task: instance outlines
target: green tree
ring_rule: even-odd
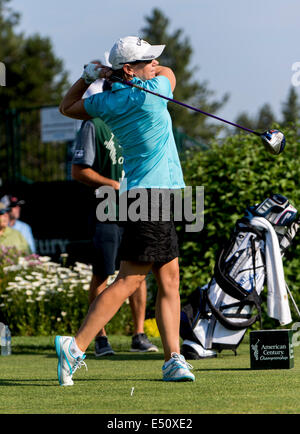
[[[196,69],[189,67],[193,51],[189,39],[183,35],[183,31],[180,29],[176,30],[172,33],[169,32],[169,20],[159,9],[155,8],[150,16],[146,17],[146,25],[142,30],[142,38],[153,44],[165,44],[166,48],[159,59],[160,63],[165,66],[169,66],[175,72],[177,84],[174,93],[174,98],[180,101],[196,107],[208,112],[214,114],[225,104],[228,99],[227,93],[219,101],[211,99],[214,94],[208,87],[207,80],[199,84],[193,77]],[[211,138],[216,136],[223,127],[220,123],[214,124],[205,116],[192,111],[175,104],[169,103],[168,107],[172,118],[174,127],[179,129],[195,139],[201,142],[207,143]]]
[[[64,69],[62,60],[56,57],[50,39],[36,34],[29,36],[17,32],[16,27],[20,22],[20,15],[10,7],[10,0],[0,0],[0,61],[4,63],[6,68],[6,86],[0,87],[0,170],[2,181],[15,180],[39,181],[41,176],[41,164],[43,164],[43,178],[50,181],[58,166],[60,178],[65,176],[65,159],[66,152],[65,145],[49,144],[41,146],[40,131],[40,110],[19,110],[23,108],[30,108],[49,105],[58,105],[69,84],[67,78],[67,73]]]
[[[275,116],[270,105],[271,104],[265,103],[261,108],[258,113],[256,123],[256,130],[261,131],[263,131],[262,132],[271,128],[273,123],[276,122]]]
[[[288,93],[287,100],[282,104],[282,108],[283,124],[286,125],[293,123],[292,124],[296,123],[299,119],[300,111],[300,105],[298,101],[298,95],[295,89],[295,87],[291,86]]]
[[[20,15],[12,10],[9,6],[10,0],[0,0],[0,60],[5,64],[6,70],[6,86],[1,88],[1,109],[11,108],[28,107],[40,105],[45,105],[58,104],[68,85],[67,74],[63,67],[63,62],[55,56],[50,39],[37,34],[27,37],[21,33],[17,33],[15,28],[20,23]]]
[[[241,112],[235,120],[235,123],[244,127],[251,129],[255,129],[256,125],[255,124],[255,120],[250,117],[246,112]],[[240,132],[240,130],[236,129],[235,132],[235,134],[239,134]]]
[[[239,114],[235,121],[235,123],[250,129],[260,131],[262,132],[271,128],[276,121],[275,116],[269,103],[265,103],[259,110],[256,116],[252,117],[246,112],[243,112]],[[235,133],[238,134],[241,132],[237,130]]]

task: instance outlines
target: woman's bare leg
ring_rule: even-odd
[[[90,306],[88,313],[83,323],[75,337],[76,344],[81,351],[85,352],[90,343],[101,329],[105,326],[116,313],[125,301],[127,297],[131,296],[140,286],[142,281],[145,279],[152,266],[152,263],[137,263],[129,261],[122,261],[121,264],[118,276],[115,282],[109,286],[100,294],[96,298]]]
[[[147,295],[147,291],[146,280],[144,279],[141,283],[139,288],[129,297],[129,299],[132,315],[134,328],[133,333],[135,335],[139,333],[144,333],[144,325],[146,309]]]
[[[152,270],[156,278],[158,286],[158,291],[156,301],[156,320],[160,333],[164,351],[165,361],[170,360],[172,352],[180,353],[180,342],[179,338],[180,318],[180,306],[179,283],[179,269],[178,258],[175,259],[161,266],[154,264]]]

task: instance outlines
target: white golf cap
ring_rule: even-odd
[[[137,61],[143,61],[155,59],[160,56],[164,49],[166,45],[152,45],[138,37],[134,36],[129,36],[120,39],[115,43],[110,52],[108,61],[112,64],[112,69],[116,70],[122,68],[124,64]]]

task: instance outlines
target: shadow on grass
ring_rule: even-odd
[[[200,369],[196,368],[192,371],[196,372],[200,372],[215,371],[249,371],[252,369],[248,368],[208,368]]]
[[[46,386],[53,386],[54,378],[53,380],[45,379],[23,379],[17,380],[19,379],[14,379],[8,380],[10,379],[3,379],[5,380],[0,379],[0,387],[9,386],[22,386],[22,387],[26,386],[30,387],[35,386],[41,387],[41,386],[45,387]],[[51,384],[49,383],[52,382]],[[44,384],[47,383],[49,384]]]
[[[63,389],[66,387],[59,386],[57,378],[49,379],[43,379],[37,378],[39,379],[0,379],[0,387],[52,387],[60,387]],[[107,382],[123,382],[125,377],[115,378],[88,377],[90,378],[82,378],[74,379],[74,384],[80,384],[94,382],[106,383]],[[135,377],[131,379],[129,378],[125,379],[129,381],[131,380],[135,382],[158,382],[162,383],[163,382],[161,378],[157,378],[155,379],[151,378],[147,379],[148,378],[137,378]]]
[[[113,355],[102,356],[98,358],[96,358],[93,352],[88,350],[86,354],[88,360],[94,359],[99,361],[104,360],[109,360],[117,362],[125,360],[159,360],[163,361],[163,352],[149,352],[144,353],[130,352],[123,351],[119,353],[117,352]],[[41,355],[50,358],[57,358],[55,351],[54,346],[46,345],[42,346],[42,345],[37,346],[33,345],[24,345],[20,346],[14,346],[12,349],[12,355],[16,356],[33,355]]]
[[[55,355],[54,348],[54,344],[53,346],[49,345],[35,345],[30,344],[26,345],[20,345],[22,346],[16,345],[12,346],[12,355],[50,355],[50,353],[53,353],[53,357]]]
[[[93,359],[98,361],[101,362],[101,360],[109,360],[115,362],[123,361],[138,360],[146,361],[149,360],[156,360],[163,361],[164,357],[162,353],[143,353],[129,352],[115,353],[114,355],[110,356],[102,356],[98,358],[95,357],[93,353],[88,352],[87,355],[87,359]]]

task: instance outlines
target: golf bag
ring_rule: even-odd
[[[217,255],[213,277],[207,285],[198,288],[191,294],[188,304],[184,306],[181,313],[180,334],[183,341],[181,352],[188,359],[196,359],[217,356],[216,350],[230,349],[235,352],[241,342],[248,327],[252,326],[256,321],[261,320],[261,299],[260,295],[266,283],[270,280],[279,262],[281,262],[283,281],[280,285],[285,285],[282,263],[282,256],[291,243],[299,227],[298,215],[297,211],[289,202],[287,198],[278,194],[274,194],[258,205],[247,208],[244,217],[237,221],[231,238]],[[266,268],[270,267],[269,256],[266,263],[267,234],[268,230],[272,232],[278,252],[271,271]]]

